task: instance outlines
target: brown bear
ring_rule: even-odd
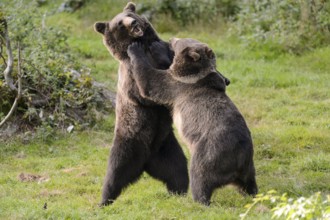
[[[133,42],[139,42],[147,49],[154,41],[160,44],[158,51],[156,51],[157,59],[153,59],[154,55],[147,51],[147,60],[157,68],[166,69],[172,63],[173,54],[169,49],[169,45],[160,39],[150,23],[144,18],[135,13],[135,5],[129,2],[122,12],[118,14],[110,22],[97,22],[94,27],[96,31],[102,34],[104,44],[109,51],[120,63],[118,75],[118,80],[116,102],[116,118],[114,140],[111,148],[106,175],[103,188],[101,205],[107,205],[112,203],[120,194],[123,189],[130,184],[136,181],[141,175],[145,171],[153,177],[165,183],[169,192],[177,194],[186,194],[189,183],[188,171],[186,158],[180,146],[173,133],[172,126],[172,119],[168,110],[164,107],[142,98],[139,92],[131,73],[132,69],[129,58],[127,54],[127,48]]]
[[[170,43],[175,55],[173,62],[168,70],[160,70],[151,66],[147,58],[143,47],[137,43],[132,44],[128,50],[133,68],[132,72],[142,96],[155,102],[163,105],[170,109],[173,115],[174,121],[180,135],[187,144],[191,153],[190,184],[194,200],[206,205],[210,204],[212,193],[216,188],[229,184],[236,184],[242,192],[252,195],[257,194],[258,190],[255,178],[255,170],[253,160],[253,145],[250,132],[243,117],[225,92],[225,80],[220,81],[216,69],[216,58],[212,50],[205,44],[192,39],[180,39],[174,38]],[[150,49],[158,50],[158,44],[154,43]]]

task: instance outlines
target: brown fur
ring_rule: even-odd
[[[188,177],[187,161],[172,131],[172,120],[169,112],[166,108],[145,99],[141,96],[132,75],[132,69],[130,61],[127,55],[127,47],[133,42],[140,42],[147,51],[148,56],[147,60],[154,66],[158,68],[168,68],[172,61],[173,55],[169,48],[168,44],[161,40],[149,22],[135,13],[135,5],[129,2],[124,10],[108,22],[97,22],[94,27],[96,31],[102,34],[104,44],[109,51],[120,63],[118,74],[118,80],[116,104],[116,114],[115,135],[108,162],[108,166],[103,188],[101,205],[107,205],[113,202],[120,194],[124,188],[138,179],[145,170],[148,173],[153,177],[160,180],[166,184],[169,192],[179,194],[183,194],[187,192],[189,182]],[[161,45],[158,51],[154,51],[158,55],[157,59],[152,59],[152,55],[148,49],[152,42],[157,42]]]
[[[255,170],[253,162],[253,146],[250,132],[242,116],[225,92],[225,79],[220,80],[216,71],[216,62],[214,53],[208,46],[192,39],[175,39],[170,42],[175,54],[172,66],[167,70],[158,70],[150,66],[142,48],[137,43],[130,46],[128,51],[133,67],[133,74],[142,96],[160,104],[164,105],[171,109],[175,124],[178,129],[180,135],[186,142],[192,155],[190,171],[190,183],[194,200],[204,204],[208,205],[214,189],[231,183],[236,184],[242,191],[254,196],[258,191],[255,179]]]

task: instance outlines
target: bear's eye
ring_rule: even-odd
[[[135,26],[137,23],[136,19],[135,21],[134,19],[131,24],[131,26]]]
[[[123,21],[119,21],[118,24],[119,27],[122,27],[123,25]]]

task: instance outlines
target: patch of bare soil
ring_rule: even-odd
[[[45,182],[47,182],[51,179],[47,176],[44,176],[35,174],[21,173],[18,176],[18,180],[22,182],[37,182],[39,184]]]

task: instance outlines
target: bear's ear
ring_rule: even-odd
[[[182,55],[183,54],[189,57],[190,58],[195,62],[199,60],[200,58],[200,54],[196,52],[196,50],[194,48],[188,47],[186,48],[182,51]]]
[[[196,53],[198,52],[193,51],[189,51],[188,55],[196,62],[197,61],[200,59],[200,54]]]
[[[125,6],[124,11],[129,11],[135,13],[136,9],[136,5],[132,2],[130,2]]]
[[[97,32],[102,34],[103,35],[104,35],[106,27],[106,23],[102,22],[96,22],[94,25],[94,30]]]
[[[211,51],[213,50],[208,47],[206,47],[205,50],[205,52],[208,58],[210,59],[214,59],[215,57],[215,55],[213,51]]]

